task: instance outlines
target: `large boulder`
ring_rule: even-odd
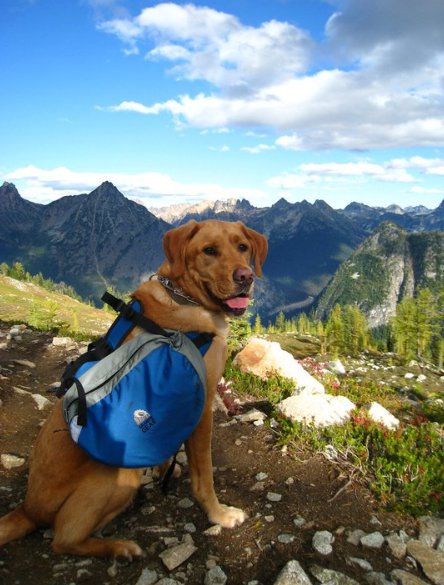
[[[235,365],[244,372],[252,373],[263,379],[265,379],[274,373],[280,376],[294,380],[295,384],[295,390],[299,392],[304,391],[321,394],[325,393],[324,386],[306,371],[290,353],[282,349],[279,343],[275,342],[271,342],[261,338],[252,338],[244,349],[238,353],[234,361]]]
[[[300,395],[292,396],[282,401],[277,405],[277,409],[287,418],[296,422],[302,422],[306,424],[311,424],[317,427],[324,427],[339,424],[343,424],[349,420],[351,413],[355,408],[355,404],[347,398],[343,396],[333,396],[325,394],[314,394],[304,391]]]

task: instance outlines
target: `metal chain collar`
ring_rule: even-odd
[[[158,274],[153,274],[152,278],[154,277],[168,290],[177,296],[178,296],[193,304],[199,305],[199,303],[191,297],[186,294],[182,289],[175,287],[171,281],[167,278],[163,276]]]

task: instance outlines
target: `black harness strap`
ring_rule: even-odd
[[[129,320],[151,333],[167,337],[171,337],[173,333],[167,331],[156,324],[155,322],[136,311],[128,304],[122,300],[115,297],[108,292],[105,292],[101,299],[110,306],[123,317]]]

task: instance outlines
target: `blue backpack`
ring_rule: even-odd
[[[102,299],[120,313],[105,336],[89,346],[87,352],[68,365],[63,375],[58,396],[62,397],[62,410],[73,440],[93,458],[108,465],[133,468],[155,466],[174,456],[199,422],[205,404],[205,369],[203,357],[211,344],[212,335],[204,333],[186,333],[163,329],[142,314],[141,302],[134,300],[127,304],[106,292]],[[121,343],[135,326],[143,327],[144,331],[126,343]]]

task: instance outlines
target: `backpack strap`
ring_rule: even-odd
[[[134,327],[136,325],[141,327],[150,333],[161,335],[167,337],[171,337],[174,333],[169,332],[159,326],[152,320],[144,316],[141,312],[141,306],[139,301],[133,301],[129,303],[125,303],[124,301],[113,296],[111,293],[105,292],[102,298],[104,302],[112,307],[115,311],[119,313],[119,316],[133,323]]]

